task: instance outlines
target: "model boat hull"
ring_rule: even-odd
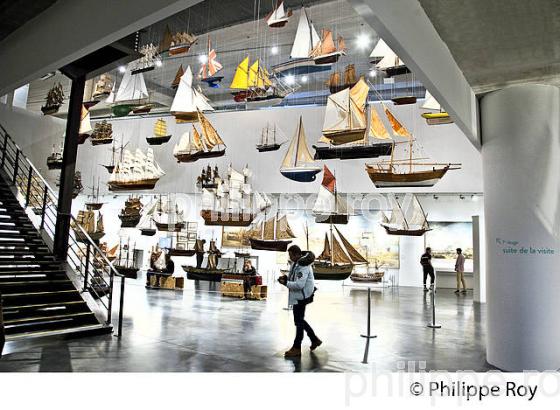
[[[137,279],[138,277],[138,273],[139,269],[134,267],[124,267],[113,265],[113,266],[119,273],[127,278],[132,279]]]
[[[343,131],[323,132],[324,137],[328,138],[332,145],[338,145],[345,144],[358,141],[363,140],[366,131],[366,127],[362,129],[348,130]]]
[[[113,138],[110,138],[96,139],[93,138],[90,140],[93,146],[101,145],[110,144],[113,142]]]
[[[103,204],[104,203],[85,203],[87,209],[90,210],[99,210],[102,208]]]
[[[104,168],[111,174],[113,173],[115,166],[113,165],[103,165]]]
[[[150,112],[152,108],[152,105],[143,105],[139,106],[133,107],[132,112],[135,114],[145,114]]]
[[[155,65],[152,65],[148,66],[132,70],[131,71],[131,75],[134,75],[142,73],[151,71],[155,69]]]
[[[112,112],[115,117],[122,117],[126,116],[132,112],[133,106],[132,106],[128,104],[124,104],[122,105],[115,105],[111,108]]]
[[[181,123],[196,122],[198,121],[198,116],[197,112],[171,112],[171,113],[175,118],[177,123]]]
[[[212,226],[236,226],[245,227],[250,225],[253,220],[255,215],[251,213],[246,213],[238,212],[240,213],[230,212],[223,212],[207,210],[201,210],[200,215],[204,219],[205,225]]]
[[[85,101],[82,103],[85,108],[89,111],[90,108],[94,106],[100,102],[100,100],[91,100],[89,101]]]
[[[391,100],[394,104],[395,105],[402,105],[415,104],[417,100],[417,97],[413,96],[403,96],[401,97],[396,97],[391,99]]]
[[[153,236],[156,234],[157,230],[152,228],[146,228],[144,229],[140,229],[141,233],[141,235],[146,236]]]
[[[137,226],[142,216],[138,215],[131,216],[129,215],[119,215],[119,217],[121,221],[121,228],[133,228]]]
[[[56,160],[49,161],[47,158],[47,166],[49,170],[61,169],[63,164],[62,161]]]
[[[381,282],[384,276],[385,272],[381,271],[382,272],[376,272],[372,274],[370,273],[363,274],[359,273],[352,273],[350,276],[351,281],[359,283],[374,283]]]
[[[93,232],[88,234],[91,239],[92,240],[96,242],[100,240],[105,234],[104,232]],[[88,240],[86,236],[80,231],[75,230],[75,236],[77,241],[82,242],[88,242]]]
[[[385,71],[388,77],[392,77],[397,75],[401,75],[405,74],[410,73],[410,69],[406,66],[405,65],[401,65],[399,66],[389,67],[383,70],[384,71]]]
[[[182,268],[186,273],[187,279],[192,280],[198,280],[216,282],[221,282],[222,275],[228,271],[224,269],[217,269],[195,268],[197,267],[183,265]]]
[[[448,113],[444,112],[439,112],[441,113],[424,113],[420,115],[424,118],[425,118],[428,125],[440,125],[453,123],[453,121],[450,117]]]
[[[318,262],[313,265],[313,271],[315,280],[344,280],[348,278],[351,274],[353,270],[354,266],[352,264],[338,265],[332,265],[328,263],[324,263]]]
[[[376,187],[380,188],[393,187],[430,187],[435,185],[446,173],[450,168],[448,167],[426,171],[420,171],[409,173],[395,173],[391,171],[380,171],[371,166],[366,166],[369,177]]]
[[[170,256],[184,256],[189,257],[195,255],[195,250],[187,249],[173,249],[173,248],[168,251]]]
[[[90,134],[78,134],[78,143],[79,145],[84,144],[86,140],[90,137]]]
[[[338,224],[347,224],[349,219],[349,215],[347,214],[340,214],[324,215],[314,214],[316,223]]]
[[[314,63],[319,65],[330,64],[336,63],[342,55],[346,54],[345,53],[340,51],[336,51],[331,53],[323,55],[318,56],[313,58]]]
[[[272,106],[279,105],[282,101],[284,97],[278,96],[268,96],[266,97],[258,98],[246,99],[246,104],[247,108],[256,108]]]
[[[211,151],[200,152],[196,152],[192,154],[176,154],[175,157],[177,160],[177,162],[181,162],[185,163],[194,162],[200,159],[220,157],[225,154],[225,149],[221,150]]]
[[[431,229],[419,229],[413,230],[395,229],[388,226],[382,225],[385,229],[387,233],[387,234],[391,235],[404,236],[416,236],[414,237],[422,236],[428,231]]]
[[[169,141],[171,137],[171,135],[166,135],[168,136],[156,137],[147,137],[146,140],[149,145],[161,145]]]
[[[275,151],[279,149],[281,145],[282,144],[269,144],[267,145],[257,145],[256,147],[259,152],[266,152]]]
[[[157,183],[159,179],[151,179],[149,180],[140,181],[134,182],[122,182],[108,181],[109,191],[118,191],[141,190],[150,190],[154,188]]]
[[[292,75],[298,75],[309,74],[331,70],[332,66],[331,64],[326,64],[322,65],[316,62],[311,58],[306,58],[302,59],[297,59],[288,61],[277,65],[272,67],[272,72],[277,75],[283,76]]]
[[[252,255],[248,252],[236,252],[238,251],[234,252],[234,256],[237,258],[247,258],[251,256]]]
[[[60,105],[54,105],[50,106],[42,106],[41,109],[44,115],[51,115],[55,114],[59,111]]]
[[[283,18],[285,19],[280,19],[272,23],[267,23],[269,28],[281,28],[285,26],[288,22],[289,19],[287,18]]]
[[[282,175],[291,180],[298,182],[302,182],[306,183],[315,181],[317,174],[322,170],[319,168],[306,169],[294,168],[289,169],[281,169],[280,171]]]
[[[222,76],[214,76],[212,77],[208,77],[201,79],[201,81],[206,82],[210,88],[218,88],[219,86],[219,84],[217,83],[221,82],[224,77]]]
[[[250,242],[251,248],[256,250],[273,251],[282,252],[286,252],[288,245],[293,241],[289,240],[265,240],[254,238],[249,238]]]
[[[173,56],[183,54],[188,52],[191,46],[190,44],[181,44],[174,46],[170,47],[168,51],[169,55]]]
[[[181,223],[166,224],[154,221],[158,231],[169,232],[179,232],[185,227],[185,223],[181,222]]]
[[[315,160],[334,159],[339,159],[344,160],[349,159],[372,158],[376,158],[380,156],[387,156],[391,155],[393,148],[393,143],[380,143],[382,144],[364,145],[359,145],[347,147],[318,147],[314,145],[315,153],[314,158]]]

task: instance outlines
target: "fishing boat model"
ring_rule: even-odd
[[[157,232],[156,226],[153,220],[153,216],[156,209],[158,205],[158,201],[152,201],[148,206],[144,208],[145,211],[141,217],[138,225],[138,229],[140,229],[141,235],[146,236],[154,236]]]
[[[80,171],[76,171],[74,175],[73,185],[72,192],[72,197],[73,199],[77,198],[78,195],[83,192],[84,188],[82,182],[81,176],[81,172]],[[60,184],[59,182],[58,187]]]
[[[141,58],[133,62],[131,66],[131,74],[135,75],[153,70],[155,70],[156,62],[159,58],[158,51],[158,47],[151,43],[141,47],[138,52],[143,55]]]
[[[121,220],[121,228],[133,228],[137,226],[140,221],[141,217],[141,213],[143,206],[141,202],[139,197],[133,196],[129,196],[125,201],[124,207],[121,211],[119,215],[119,219]]]
[[[394,147],[396,143],[393,140],[393,149],[391,153],[391,159],[387,161],[381,161],[374,164],[366,164],[366,170],[371,180],[377,188],[398,187],[428,187],[433,186],[450,170],[460,169],[461,164],[455,163],[429,163],[413,158],[413,149],[414,139],[407,129],[403,126],[389,110],[385,107],[385,113],[395,134],[408,139],[408,158],[400,160],[394,159]],[[423,167],[418,170],[417,167]]]
[[[350,88],[356,85],[358,81],[354,64],[348,64],[345,69],[343,75],[343,81],[341,81],[341,73],[337,71],[331,74],[326,84],[328,87],[330,92],[333,94],[343,90],[346,88]]]
[[[153,150],[149,147],[145,155],[139,148],[134,155],[128,150],[123,150],[122,160],[116,165],[109,179],[108,185],[110,191],[135,190],[144,190],[153,189],[159,180],[165,173],[156,162],[154,158]]]
[[[95,124],[93,131],[90,138],[91,143],[95,146],[100,145],[109,144],[113,142],[112,132],[112,125],[105,120],[101,121],[103,122],[99,122]]]
[[[385,72],[388,77],[410,73],[409,69],[383,40],[380,38],[370,55],[370,61],[374,64],[376,69]]]
[[[210,38],[208,36],[208,45],[207,47],[208,53],[206,57],[206,62],[201,65],[199,72],[199,79],[202,81],[207,83],[210,88],[216,88],[220,85],[218,84],[224,77],[216,74],[224,67],[216,59],[217,57],[217,53],[211,46]]]
[[[109,97],[107,102],[111,103],[111,108],[112,112],[115,117],[122,117],[129,114],[138,107],[143,107],[146,105],[149,94],[147,90],[143,74],[139,73],[135,75],[130,74],[132,67],[130,63],[126,69],[116,94],[113,98]]]
[[[64,95],[62,86],[60,83],[56,83],[49,91],[47,95],[45,105],[41,107],[41,111],[42,111],[44,115],[52,115],[58,112],[64,100]]]
[[[100,199],[99,190],[100,185],[99,181],[99,177],[97,180],[97,185],[94,183],[91,188],[91,193],[88,197],[86,202],[85,203],[87,209],[90,210],[97,210],[101,209],[104,204]]]
[[[390,200],[392,207],[391,218],[389,219],[383,212],[381,224],[389,235],[414,236],[421,236],[431,230],[426,216],[420,203],[415,195],[412,195],[410,203],[405,212],[400,204],[393,195],[389,195]]]
[[[368,271],[364,272],[353,272],[350,276],[350,281],[358,283],[378,283],[382,281],[384,277],[385,273],[384,271],[380,271],[377,267],[372,272]]]
[[[206,166],[208,167],[202,169],[201,174],[197,179],[196,185],[198,189],[217,189],[220,184],[222,183],[222,179],[219,174],[218,166],[215,166],[213,171],[210,165]]]
[[[198,113],[204,111],[212,111],[215,109],[209,104],[208,100],[200,90],[195,90],[192,85],[193,81],[193,73],[189,65],[180,80],[178,88],[170,109],[171,114],[175,117],[178,123],[185,122],[196,122],[199,118]]]
[[[315,28],[309,19],[304,7],[300,13],[296,35],[293,44],[290,55],[290,60],[272,67],[272,73],[283,76],[292,75],[309,74],[317,72],[327,71],[332,68],[332,64],[320,64],[310,56],[311,52],[317,47],[321,40]]]
[[[83,144],[90,136],[93,129],[91,125],[90,112],[86,109],[84,105],[82,105],[81,115],[80,126],[78,134],[78,144]]]
[[[118,250],[118,257],[112,262],[113,266],[119,273],[127,278],[132,279],[137,279],[139,270],[136,255],[136,245],[131,249],[130,245],[130,241],[131,240],[127,239],[127,243],[123,245],[122,241],[119,241]]]
[[[55,145],[53,145],[53,150],[51,154],[47,157],[47,161],[46,161],[48,169],[50,170],[61,169],[63,164],[63,145],[61,142],[59,150],[57,150]]]
[[[103,215],[98,212],[96,217],[96,212],[91,210],[80,210],[76,219],[75,222],[72,222],[75,236],[77,241],[84,242],[88,242],[87,236],[75,225],[79,225],[93,241],[99,241],[104,235]]]
[[[187,279],[192,280],[199,280],[216,282],[220,282],[223,274],[229,271],[231,269],[222,269],[218,268],[218,261],[222,253],[217,247],[215,241],[211,240],[209,245],[209,249],[207,252],[207,267],[198,267],[183,265],[182,267],[186,274]],[[204,252],[204,246],[203,241],[197,239],[195,246],[195,253],[200,253]]]
[[[253,220],[255,216],[252,209],[252,188],[249,179],[252,173],[246,166],[241,173],[229,166],[227,178],[219,184],[216,189],[203,189],[202,198],[202,209],[200,215],[204,219],[205,225],[214,226],[249,226]]]
[[[202,113],[198,111],[198,117],[201,129],[201,135],[193,124],[192,134],[188,131],[183,134],[178,144],[174,146],[173,154],[178,162],[193,162],[205,158],[209,158],[220,157],[224,155],[226,148],[225,144],[215,129]]]
[[[286,153],[280,169],[281,174],[287,178],[297,182],[311,182],[315,180],[318,173],[321,172],[321,167],[314,164],[314,160],[309,151],[304,130],[302,117],[300,116],[298,126]]]
[[[99,79],[96,83],[92,94],[92,98],[99,101],[109,96],[114,86],[114,82],[111,76],[107,74],[102,74]]]
[[[189,33],[185,32],[177,32],[172,36],[170,45],[168,50],[169,54],[173,56],[182,54],[187,53],[192,45],[197,41],[197,37]]]
[[[154,126],[153,136],[146,138],[148,145],[160,145],[169,141],[171,136],[168,132],[167,128],[167,124],[164,119],[159,118],[156,122]]]
[[[330,232],[330,239],[328,234],[325,235],[323,252],[317,258],[313,267],[315,280],[346,280],[351,274],[355,265],[368,264],[367,260],[355,249],[336,227],[334,227],[339,240],[336,237],[333,231],[333,226],[331,223]]]
[[[184,214],[182,210],[180,210],[178,205],[168,194],[166,200],[162,200],[161,195],[152,218],[156,226],[158,231],[171,232],[180,232],[185,226]]]
[[[185,256],[187,257],[192,256],[196,253],[195,248],[196,242],[197,226],[197,222],[187,222],[187,231],[176,232],[174,236],[171,237],[171,245],[168,250],[169,256]]]
[[[272,217],[267,219],[265,214],[262,220],[256,224],[253,228],[249,230],[248,235],[251,248],[257,250],[284,252],[286,251],[288,246],[296,236],[293,232],[288,222],[286,214],[280,218],[278,212]]]
[[[421,108],[430,111],[420,115],[425,118],[428,125],[440,125],[453,123],[453,121],[450,117],[448,113],[443,110],[441,106],[433,96],[426,89],[425,101]]]
[[[266,152],[275,151],[279,149],[284,142],[280,143],[277,143],[276,138],[277,130],[275,124],[271,131],[268,122],[266,127],[262,129],[260,143],[255,146],[259,152]]]
[[[283,0],[279,2],[277,1],[275,5],[273,10],[264,18],[268,26],[272,28],[280,28],[285,26],[288,22],[290,16],[291,18],[292,13],[291,9],[285,10],[284,4]]]
[[[345,42],[342,36],[338,36],[336,46],[333,39],[332,31],[324,29],[326,30],[322,30],[322,35],[320,40],[316,46],[311,51],[309,55],[317,65],[336,63],[341,56],[346,54]]]
[[[178,69],[174,79],[171,85],[172,90],[173,89],[177,89],[179,85],[181,78],[184,74],[184,72],[183,65],[181,64]]]
[[[315,218],[315,223],[343,224],[347,224],[349,217],[348,205],[344,199],[338,194],[337,189],[336,179],[327,166],[324,166],[323,179],[318,196],[312,211]]]

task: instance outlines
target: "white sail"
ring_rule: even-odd
[[[392,51],[385,42],[385,41],[380,38],[379,39],[376,45],[372,51],[369,57],[371,62],[376,64],[380,62],[383,58],[391,53],[393,53]]]
[[[283,0],[278,5],[276,9],[273,10],[273,11],[267,19],[266,21],[269,26],[288,20],[289,15],[286,13]]]
[[[380,70],[386,69],[386,68],[404,65],[404,64],[400,59],[391,49],[387,47],[389,49],[388,50],[383,57],[377,64],[376,62],[376,68]]]
[[[215,205],[215,196],[214,192],[204,188],[202,192],[202,209],[206,209],[213,210]]]
[[[320,186],[318,196],[313,208],[313,213],[326,215],[335,214],[348,214],[348,204],[340,195],[336,195],[323,186]]]
[[[257,208],[261,211],[263,211],[271,207],[272,204],[270,200],[266,194],[262,194],[258,192],[255,192],[255,203]]]
[[[328,97],[323,127],[323,131],[346,129],[350,127],[350,114],[349,110],[350,102],[350,88],[347,88],[336,93],[332,94]]]
[[[105,101],[106,104],[110,104],[114,103],[115,99],[115,89],[116,85],[114,81],[110,94],[109,95]]]
[[[301,115],[300,117],[299,124],[282,163],[282,168],[296,167],[314,163],[314,159],[309,150],[306,139],[305,131],[303,127],[303,121]]]
[[[148,93],[145,82],[143,74],[141,73],[135,75],[131,75],[130,66],[128,66],[126,70],[116,95],[114,103],[118,102],[135,100],[139,100],[148,97]]]
[[[299,19],[297,31],[291,51],[290,57],[294,59],[304,58],[308,58],[311,51],[319,42],[320,38],[314,26],[309,21],[305,8],[302,8]]]
[[[210,105],[209,100],[202,92],[202,91],[199,86],[199,90],[193,90],[193,94],[194,104],[199,111],[214,111],[214,108]]]
[[[167,264],[166,265],[165,255],[163,251],[162,251],[159,256],[158,258],[154,263],[155,268],[159,270],[163,270],[166,268]]]
[[[82,106],[82,115],[83,117],[80,122],[79,134],[87,134],[91,132],[93,130],[90,119],[91,118],[89,110],[88,110],[84,108],[86,107]]]
[[[178,88],[170,109],[171,112],[196,112],[197,110],[202,111],[213,111],[206,96],[200,91],[195,90],[192,85],[193,81],[193,74],[189,65],[181,77]]]
[[[438,111],[442,108],[440,105],[437,101],[431,94],[427,89],[426,91],[424,104],[420,107],[423,109]]]
[[[413,230],[421,229],[426,228],[428,224],[427,221],[426,216],[416,196],[412,195],[411,203],[409,205],[407,210],[406,217],[408,225],[408,229]]]
[[[191,142],[190,132],[188,131],[184,133],[183,134],[178,143],[174,146],[173,153],[175,155],[177,155],[181,153],[187,153],[192,151],[193,149]]]
[[[392,208],[391,217],[386,225],[392,228],[397,229],[408,229],[406,220],[401,207],[394,196],[395,195],[389,195],[390,200]]]

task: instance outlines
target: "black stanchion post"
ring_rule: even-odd
[[[125,278],[123,275],[121,278],[120,298],[119,307],[118,328],[118,333],[117,337],[120,339],[122,336],[123,314],[124,301],[125,283]]]
[[[440,326],[442,325],[436,324],[436,320],[435,315],[436,314],[435,309],[435,303],[436,285],[435,281],[434,281],[431,293],[432,295],[431,301],[432,303],[432,323],[430,323],[426,326],[433,329],[437,329],[442,327]]]
[[[376,335],[371,335],[371,289],[372,288],[368,287],[368,299],[367,322],[367,334],[365,335],[361,335],[361,337],[366,338],[366,344],[363,358],[362,363],[367,364],[368,362],[369,349],[370,339],[376,338],[378,336]]]

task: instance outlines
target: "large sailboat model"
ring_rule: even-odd
[[[266,127],[262,129],[260,143],[255,146],[259,152],[265,152],[274,151],[278,150],[285,141],[278,144],[276,140],[277,129],[275,124],[271,131],[269,124],[267,123]]]
[[[144,190],[153,189],[159,180],[165,173],[156,162],[154,158],[153,150],[148,148],[145,155],[138,147],[134,155],[127,149],[124,149],[121,161],[116,165],[109,179],[108,186],[111,191],[134,190]]]
[[[453,123],[453,121],[445,110],[443,110],[441,106],[435,98],[426,90],[425,101],[421,108],[429,111],[420,115],[425,118],[428,125],[440,125]]]
[[[178,205],[168,194],[166,200],[162,200],[162,197],[160,196],[157,206],[152,218],[158,230],[166,232],[180,232],[185,226],[184,214],[182,210],[180,210]]]
[[[208,100],[200,90],[195,90],[192,85],[193,81],[193,73],[189,65],[181,78],[178,88],[170,109],[171,114],[175,117],[178,123],[185,122],[195,122],[199,117],[198,113],[204,111],[213,111],[214,109],[208,102]]]
[[[194,247],[195,253],[206,253],[207,255],[207,263],[206,267],[199,267],[184,265],[182,267],[186,274],[187,279],[192,280],[199,280],[215,282],[220,282],[222,278],[222,274],[227,272],[231,269],[226,269],[218,268],[218,262],[222,252],[217,247],[215,240],[210,240],[209,249],[205,252],[204,247],[204,241],[197,239]]]
[[[112,135],[113,134],[112,125],[105,120],[102,121],[95,124],[90,140],[93,146],[99,145],[110,144],[114,141]]]
[[[139,197],[135,196],[130,196],[125,200],[125,204],[119,215],[119,219],[121,220],[121,228],[133,228],[137,226],[141,218],[141,213],[143,206],[141,202]]]
[[[255,217],[253,210],[252,195],[252,188],[249,179],[252,173],[247,166],[240,173],[230,166],[228,170],[228,177],[215,189],[203,189],[201,217],[205,220],[205,225],[216,226],[249,226]]]
[[[283,27],[287,24],[292,13],[291,9],[285,10],[284,4],[283,0],[279,1],[281,2],[276,1],[274,8],[265,18],[267,25],[272,28],[279,28]]]
[[[338,36],[336,46],[333,37],[332,31],[324,29],[320,40],[316,46],[311,51],[309,55],[313,58],[315,64],[329,64],[336,63],[342,55],[346,55],[344,39],[340,36]]]
[[[76,219],[76,222],[72,222],[76,240],[83,242],[88,242],[87,236],[77,227],[78,224],[93,241],[97,241],[103,237],[105,233],[104,232],[103,216],[100,212],[96,212],[92,210],[80,210]]]
[[[262,220],[256,224],[253,228],[248,231],[248,235],[250,243],[252,249],[258,250],[284,252],[286,251],[288,246],[296,236],[293,232],[288,222],[286,215],[279,217],[279,213],[277,211],[275,215],[267,219],[266,214],[264,214]]]
[[[390,200],[392,207],[391,218],[389,219],[383,212],[381,225],[385,228],[386,232],[391,235],[412,236],[421,236],[430,229],[426,214],[424,213],[423,209],[416,196],[412,195],[411,201],[405,212],[402,207],[393,195],[389,195]]]
[[[173,154],[178,162],[193,162],[203,158],[210,158],[223,156],[227,147],[215,129],[204,115],[199,111],[197,114],[201,129],[201,133],[193,126],[192,134],[188,131],[183,134],[179,142],[173,149]]]
[[[45,105],[41,107],[41,111],[42,111],[44,115],[52,115],[58,112],[64,100],[64,95],[62,86],[60,83],[56,83],[49,91],[47,95]]]
[[[460,163],[434,163],[424,162],[420,159],[413,158],[413,151],[414,141],[413,137],[410,133],[385,106],[384,110],[394,132],[397,136],[406,138],[408,146],[408,158],[399,160],[394,158],[394,147],[397,142],[393,141],[393,147],[390,160],[386,160],[371,164],[366,164],[366,170],[371,180],[377,188],[398,187],[429,187],[434,185],[450,170],[460,169]]]
[[[217,54],[215,50],[211,47],[211,41],[209,36],[208,39],[208,47],[207,45],[208,52],[205,63],[201,64],[199,72],[199,79],[202,81],[207,83],[210,88],[216,88],[220,85],[218,84],[224,77],[216,74],[224,67],[217,60]]]
[[[346,224],[348,223],[349,215],[348,205],[345,200],[341,197],[337,191],[336,178],[325,164],[323,174],[323,179],[318,196],[312,211],[315,218],[315,223]]]
[[[332,66],[330,63],[326,64],[321,64],[315,60],[311,55],[312,51],[317,47],[321,40],[315,28],[309,19],[304,7],[301,10],[296,34],[290,55],[290,60],[272,67],[273,74],[282,75],[290,75],[309,74],[311,73],[330,70]]]
[[[302,117],[300,116],[298,126],[286,153],[280,169],[281,174],[287,178],[297,182],[311,182],[315,180],[318,173],[321,172],[321,167],[315,164],[308,147],[304,130]]]
[[[122,117],[127,115],[138,107],[144,107],[149,96],[146,86],[143,74],[141,73],[134,75],[131,74],[131,65],[127,66],[127,67],[116,94],[112,102],[112,112],[115,117]]]
[[[99,183],[99,178],[98,176],[97,183],[97,184],[93,183],[91,189],[91,193],[92,194],[88,195],[88,199],[86,203],[85,204],[87,209],[90,210],[97,210],[101,209],[104,204],[101,200],[99,192],[100,182]]]
[[[325,233],[324,246],[323,251],[317,258],[313,266],[314,276],[316,280],[346,280],[351,274],[355,265],[364,264],[368,263],[366,259],[358,252],[342,234],[338,229],[331,224],[330,231],[330,235]]]
[[[167,123],[161,118],[156,121],[154,127],[153,136],[145,138],[149,145],[160,145],[169,141],[171,136],[168,132],[167,127]]]

